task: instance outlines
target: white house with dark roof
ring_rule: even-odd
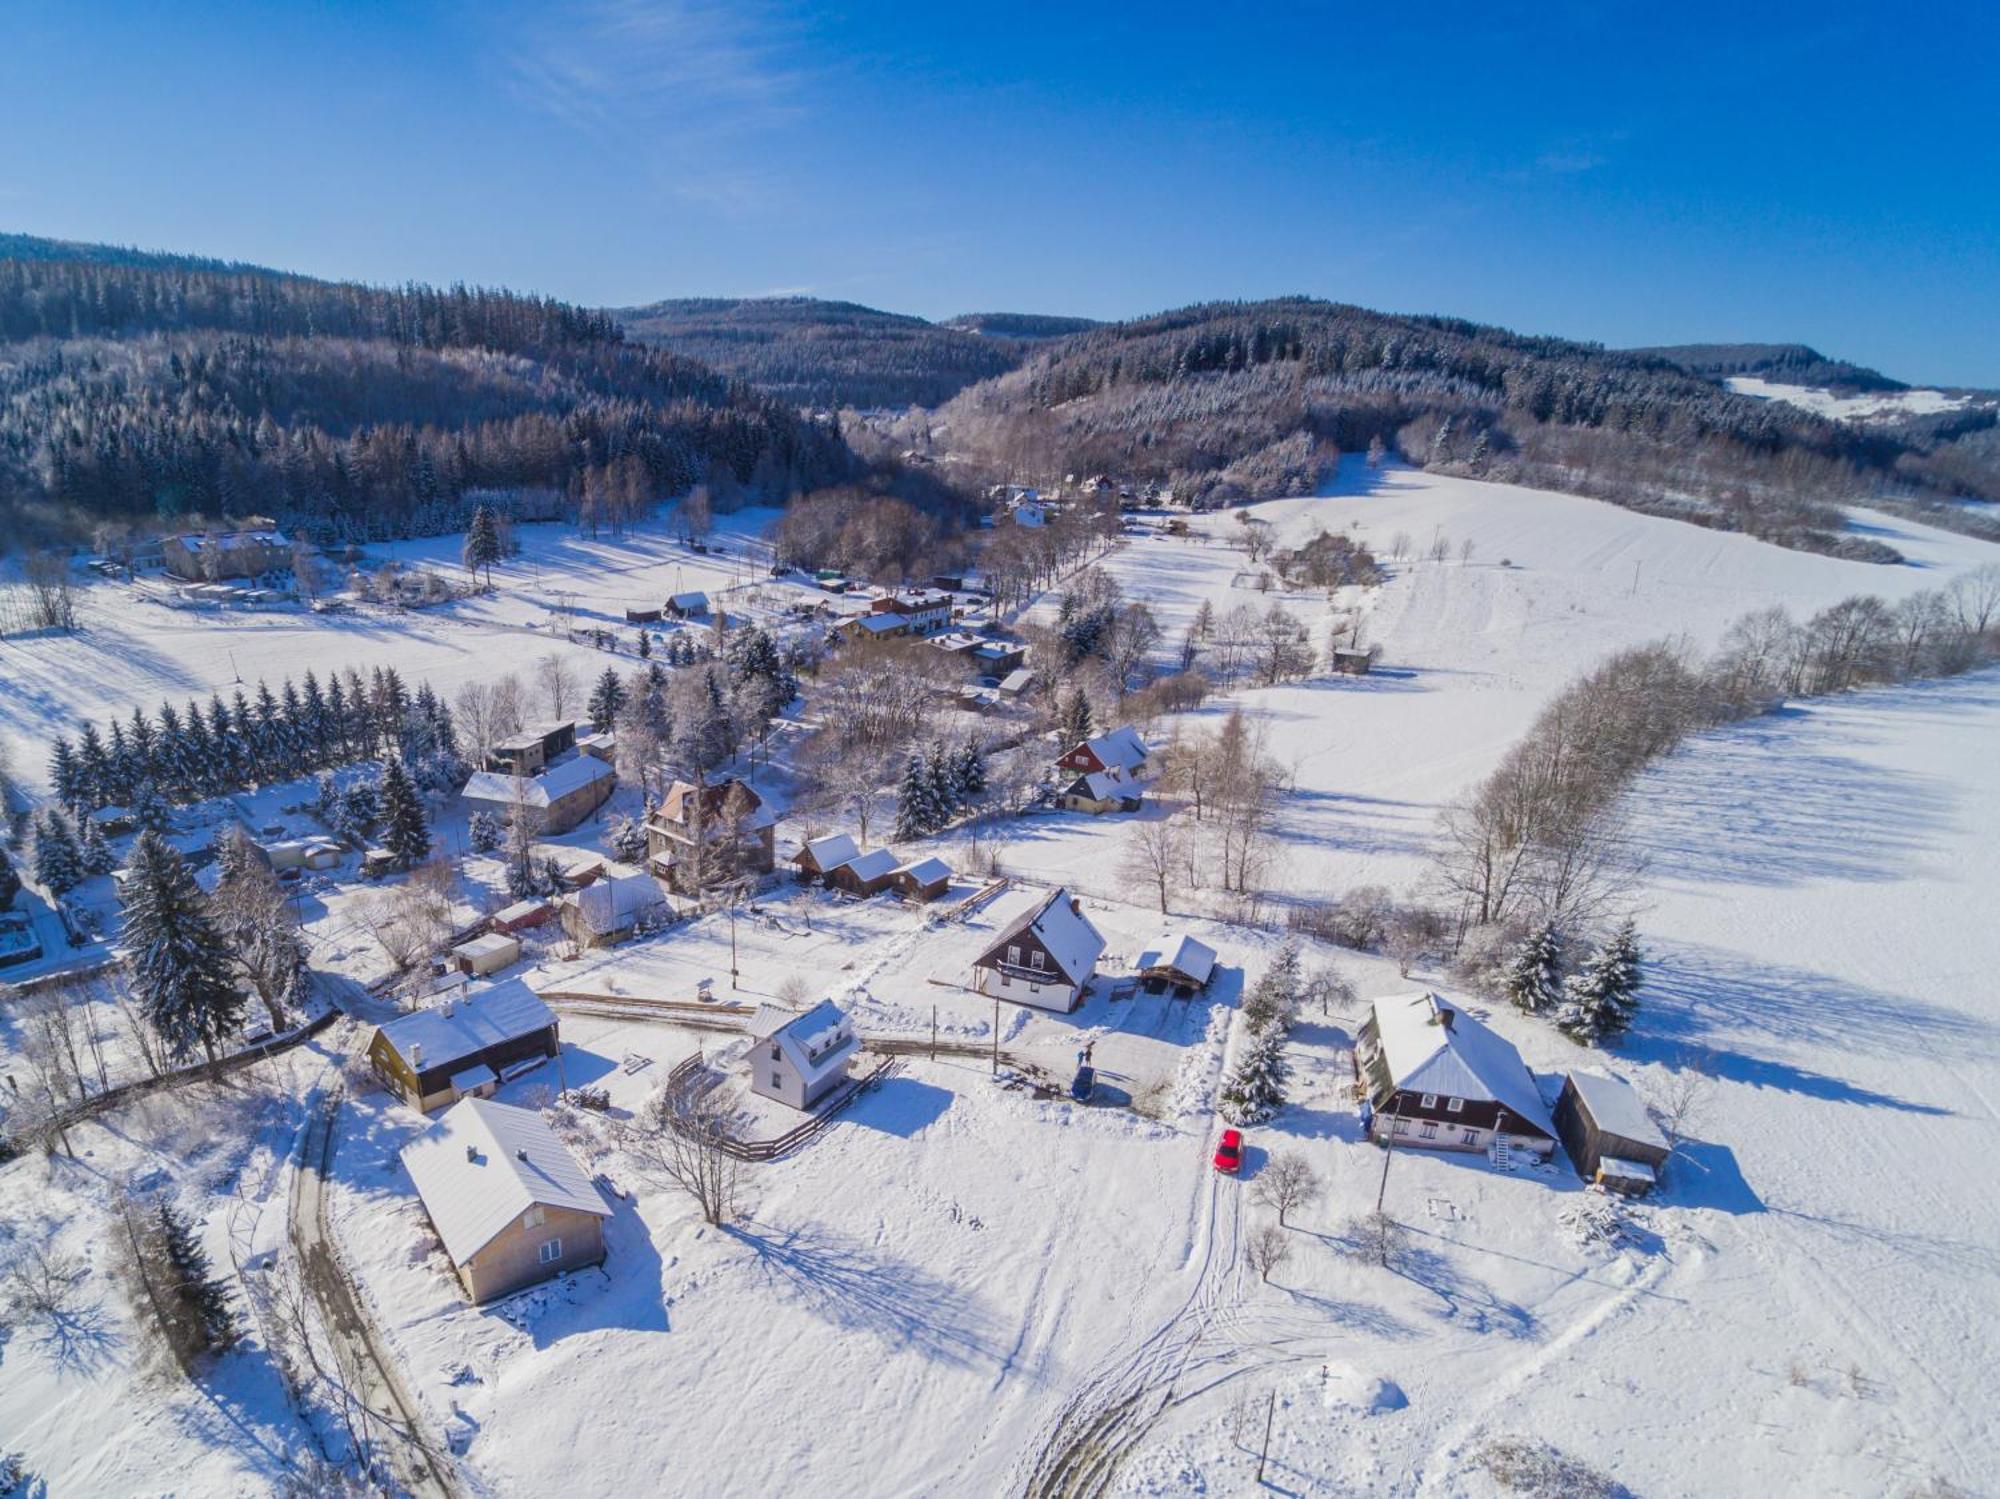
[[[478,1304],[565,1272],[600,1264],[606,1256],[602,1226],[612,1213],[599,1190],[538,1112],[482,1099],[467,1099],[457,1104],[401,1151],[402,1161],[467,1295]]]
[[[1106,943],[1065,888],[1060,887],[1007,925],[973,961],[974,991],[1038,1008],[1066,1012],[1076,1008],[1087,989]]]
[[[1357,1036],[1353,1062],[1370,1111],[1369,1131],[1374,1138],[1408,1146],[1463,1151],[1514,1149],[1546,1156],[1553,1150],[1557,1131],[1534,1078],[1512,1044],[1453,1003],[1431,992],[1377,1000]]]
[[[798,1109],[809,1110],[847,1079],[849,1065],[862,1046],[849,1017],[831,998],[800,1014],[769,1005],[759,1007],[748,1026],[753,1042],[749,1055],[751,1091]]]

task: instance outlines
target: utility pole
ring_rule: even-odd
[[[999,998],[995,994],[993,1003],[994,1007],[992,1030],[992,1054],[991,1073],[996,1079],[998,1075],[999,1002]]]
[[[935,1061],[936,1057],[937,1033],[937,1005],[932,1005],[931,1028],[930,1059]]]
[[[1399,1116],[1393,1107],[1389,1116],[1389,1123],[1382,1175],[1378,1190],[1378,1197],[1375,1211],[1378,1216],[1383,1212],[1390,1163],[1392,1159]]]
[[[731,952],[731,965],[732,991],[738,990],[738,963],[736,929],[736,897],[733,891],[729,911]]]

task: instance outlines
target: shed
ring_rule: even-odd
[[[305,837],[274,840],[257,845],[264,854],[273,870],[302,869],[322,870],[338,866],[343,856],[343,846],[335,839],[324,837]]]
[[[474,977],[485,977],[517,961],[521,953],[521,944],[517,938],[503,933],[491,932],[471,939],[453,948],[452,955],[455,964],[461,972]]]
[[[871,896],[889,887],[893,877],[901,862],[893,852],[884,847],[861,854],[829,871],[826,880],[829,887],[857,896]]]
[[[1146,992],[1162,993],[1171,987],[1177,997],[1189,997],[1205,988],[1213,972],[1217,955],[1212,948],[1189,935],[1163,937],[1141,954],[1135,966]]]
[[[494,914],[489,923],[492,931],[510,934],[542,925],[553,913],[553,905],[545,900],[531,899],[513,903]]]
[[[641,926],[666,914],[667,898],[657,879],[643,872],[612,873],[558,900],[565,932],[586,947],[611,946],[634,934]]]
[[[906,898],[921,901],[929,901],[942,895],[948,890],[952,877],[952,869],[936,856],[928,856],[905,864],[892,872],[892,884]]]
[[[705,591],[687,591],[670,596],[664,607],[664,612],[667,616],[678,619],[685,619],[703,616],[709,612],[710,604]]]
[[[1625,1082],[1593,1073],[1574,1072],[1567,1075],[1553,1114],[1556,1129],[1580,1176],[1587,1181],[1627,1195],[1643,1195],[1653,1188],[1671,1153],[1671,1146],[1649,1115],[1640,1097]]]
[[[606,1258],[602,1226],[612,1212],[596,1186],[538,1112],[470,1097],[459,1103],[403,1149],[401,1157],[426,1212],[470,1299],[478,1304],[565,1272],[599,1264]]]
[[[627,623],[634,624],[658,623],[662,617],[662,611],[659,607],[649,608],[634,608],[629,606],[624,610]]]
[[[1368,675],[1376,655],[1373,650],[1343,648],[1335,648],[1331,654],[1331,666],[1336,673],[1352,675]]]

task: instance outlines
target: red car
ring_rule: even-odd
[[[1234,1175],[1240,1168],[1242,1155],[1242,1138],[1239,1129],[1229,1128],[1224,1131],[1213,1157],[1214,1170]]]

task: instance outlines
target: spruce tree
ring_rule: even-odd
[[[79,847],[82,866],[87,877],[109,874],[116,866],[115,854],[99,823],[93,818],[84,818],[80,824],[82,831]]]
[[[208,917],[205,899],[179,854],[154,832],[143,832],[135,841],[128,872],[123,943],[141,1009],[176,1061],[185,1060],[199,1049],[214,1057],[219,1040],[238,1029],[247,1002],[232,978],[230,953]]]
[[[476,576],[484,569],[486,588],[491,589],[491,566],[505,555],[496,517],[488,506],[482,504],[476,507],[470,522],[463,547],[462,558],[469,574]]]
[[[1089,739],[1092,733],[1092,717],[1088,699],[1080,687],[1076,687],[1062,700],[1058,710],[1058,728],[1064,752]]]
[[[955,765],[941,740],[933,742],[926,766],[926,772],[932,804],[933,821],[928,831],[936,831],[948,825],[960,810],[959,783]]]
[[[1524,938],[1508,963],[1501,980],[1502,993],[1518,1008],[1532,1014],[1546,1013],[1559,1003],[1562,995],[1562,944],[1560,936],[1553,922],[1545,922]]]
[[[899,841],[915,840],[924,836],[936,826],[934,801],[929,774],[922,759],[912,753],[908,760],[905,774],[899,787],[896,816],[892,837]]]
[[[651,637],[650,633],[642,629],[638,633],[636,652],[639,658],[643,660],[650,658],[652,652]]]
[[[421,861],[430,851],[431,837],[421,798],[400,757],[392,754],[384,763],[379,799],[382,846],[395,856],[397,863],[406,868]]]
[[[53,896],[60,898],[84,880],[85,872],[81,852],[68,822],[60,811],[51,809],[44,814],[37,830],[35,845],[35,874],[37,882]]]
[[[625,689],[615,669],[607,667],[595,686],[587,703],[587,714],[594,728],[601,733],[611,728],[625,702]]]
[[[1219,1101],[1220,1112],[1227,1121],[1238,1126],[1258,1124],[1268,1120],[1285,1101],[1285,1086],[1290,1073],[1284,1054],[1287,1037],[1282,1027],[1249,1034],[1238,1054],[1237,1062],[1224,1082]]]
[[[969,742],[958,751],[955,767],[958,794],[957,799],[961,805],[971,804],[984,794],[987,784],[983,754],[977,745]]]
[[[183,1317],[183,1325],[192,1336],[189,1341],[199,1351],[224,1349],[234,1342],[238,1332],[230,1305],[231,1294],[227,1282],[213,1274],[210,1259],[201,1245],[193,1224],[164,1200],[157,1205],[156,1218],[168,1282],[165,1290]]]
[[[1627,1029],[1635,1017],[1638,1004],[1637,993],[1642,983],[1641,960],[1634,923],[1628,919],[1611,937],[1598,946],[1581,970],[1568,980],[1564,988],[1564,1002],[1555,1020],[1559,1028],[1581,1045],[1594,1046],[1614,1039]]]
[[[22,886],[22,882],[5,847],[0,845],[0,912],[11,910]]]
[[[68,740],[59,737],[52,747],[50,769],[51,780],[58,801],[74,813],[81,807],[83,801],[81,772],[75,751]]]

